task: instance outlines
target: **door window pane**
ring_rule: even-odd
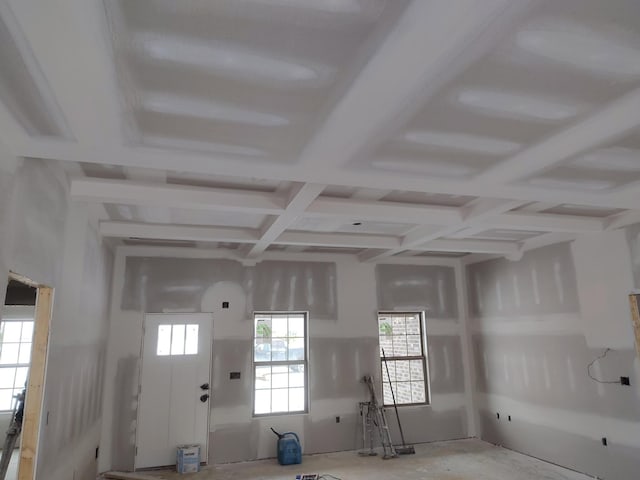
[[[171,325],[159,325],[158,327],[157,356],[165,356],[170,355],[171,339]]]
[[[186,327],[185,353],[185,354],[189,355],[198,353],[198,343],[199,339],[198,335],[199,327],[197,324],[188,324]]]
[[[171,355],[184,355],[185,330],[185,325],[172,325],[171,353]]]

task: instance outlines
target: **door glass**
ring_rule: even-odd
[[[171,350],[171,355],[184,355],[185,330],[185,325],[173,325],[172,333]]]
[[[170,355],[171,339],[171,325],[159,325],[158,328],[157,353],[158,356],[165,356]]]
[[[174,325],[159,325],[158,330],[157,353],[158,356],[194,355],[198,353],[199,329],[199,325],[195,324],[178,324]]]
[[[198,352],[198,332],[199,326],[196,324],[187,324],[186,327],[185,352],[184,353],[188,355],[197,354]]]

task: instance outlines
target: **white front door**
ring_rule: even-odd
[[[185,444],[199,444],[201,448],[201,461],[206,463],[209,426],[209,397],[212,319],[210,314],[150,314],[145,317],[141,376],[136,437],[135,469],[163,466],[175,464],[177,446]]]

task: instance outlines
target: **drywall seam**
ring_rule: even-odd
[[[472,368],[472,358],[474,358],[473,345],[471,337],[471,328],[468,309],[467,294],[466,269],[460,261],[455,268],[456,282],[456,286],[458,293],[458,309],[461,326],[461,338],[463,346],[462,350],[464,371],[464,380],[466,396],[466,402],[468,436],[473,437],[479,436],[480,432],[480,422],[477,407],[476,398],[476,391],[474,387],[476,383],[475,374],[475,368]]]
[[[115,254],[112,281],[109,328],[107,344],[107,356],[103,386],[103,418],[100,441],[101,446],[98,461],[98,472],[103,472],[112,468],[112,434],[114,422],[114,404],[115,390],[112,386],[111,378],[115,378],[115,370],[116,354],[113,346],[116,342],[115,335],[114,312],[117,312],[121,303],[122,289],[116,287],[119,282],[124,279],[125,265],[126,258],[118,247]]]

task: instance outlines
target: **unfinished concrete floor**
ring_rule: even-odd
[[[343,452],[305,456],[301,465],[281,466],[274,460],[269,460],[213,466],[205,468],[198,474],[179,475],[174,472],[159,471],[146,474],[155,479],[172,480],[247,480],[251,479],[274,480],[294,480],[297,473],[311,473],[330,474],[343,480],[443,479],[447,480],[586,480],[590,477],[475,439],[460,440],[416,445],[416,454],[399,457],[395,459],[383,460],[379,457],[359,457],[353,452]]]

